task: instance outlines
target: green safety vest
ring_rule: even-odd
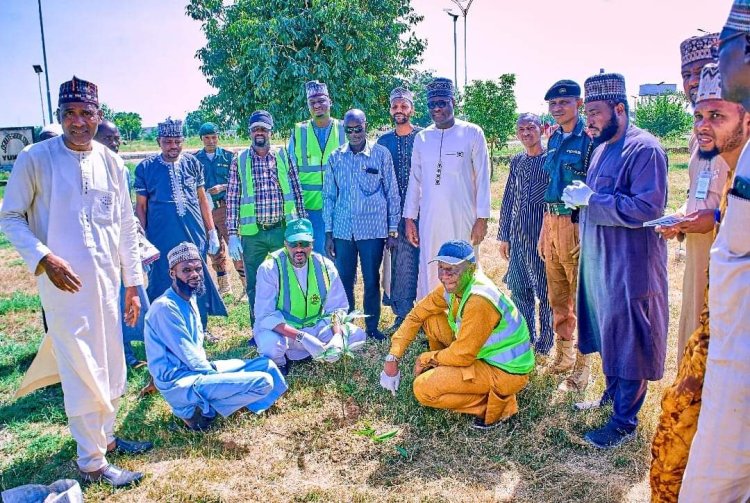
[[[307,287],[304,293],[294,272],[294,268],[285,248],[272,252],[271,256],[275,262],[279,272],[279,292],[277,300],[277,308],[283,315],[286,323],[298,329],[305,327],[313,326],[320,320],[330,286],[330,279],[322,256],[314,252],[308,257],[307,270]]]
[[[248,163],[247,159],[250,149],[246,149],[238,157],[238,171],[242,187],[239,211],[239,236],[251,236],[257,234],[259,230],[257,220],[255,206],[255,186],[252,174],[252,162]],[[286,150],[282,148],[276,154],[276,165],[279,184],[283,195],[284,205],[284,214],[287,222],[295,219],[295,213],[296,209],[294,197],[289,180],[289,165]]]
[[[332,118],[331,120],[332,126],[323,151],[322,152],[313,128],[312,121],[310,120],[296,124],[294,130],[294,152],[296,159],[299,178],[303,194],[304,205],[307,210],[320,210],[323,206],[322,192],[325,167],[332,152],[345,143],[345,138],[343,122]]]
[[[478,295],[488,299],[501,315],[501,319],[477,354],[477,358],[482,360],[507,372],[515,374],[525,374],[533,370],[535,363],[534,354],[531,345],[528,327],[525,321],[512,301],[506,297],[490,279],[481,272],[477,272],[467,288],[467,292],[461,300],[454,319],[452,308],[455,296],[446,292],[444,297],[449,306],[448,313],[448,321],[455,338],[461,324],[461,319],[465,303],[471,295]]]

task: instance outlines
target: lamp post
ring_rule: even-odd
[[[52,116],[51,97],[50,93],[49,76],[47,61],[45,39],[44,35],[43,22],[41,0],[38,0],[38,4],[40,24],[41,35],[43,54],[44,71],[45,75],[47,95],[48,109],[49,121],[51,125],[54,121]]]
[[[464,78],[465,76],[464,88],[468,85],[467,56],[467,15],[470,7],[474,0],[450,0],[457,5],[463,16],[464,22]],[[467,4],[464,6],[463,4]]]
[[[44,110],[44,102],[42,90],[41,79],[41,73],[43,73],[42,66],[34,64],[36,65],[32,65],[34,70],[38,77],[39,90],[40,96],[41,111],[42,111],[43,126],[46,126],[46,120]]]
[[[458,85],[457,62],[457,22],[459,15],[455,14],[452,10],[448,8],[442,9],[452,18],[453,22],[453,28],[454,50],[454,81],[455,85]]]

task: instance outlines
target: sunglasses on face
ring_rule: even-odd
[[[258,133],[256,132],[266,133],[270,132],[270,130],[266,128],[258,126],[251,129],[251,133]]]
[[[427,103],[427,106],[430,110],[438,108],[442,109],[448,106],[449,102],[445,100],[434,100],[436,101],[431,101]]]
[[[354,133],[358,134],[363,132],[365,128],[364,127],[364,126],[359,125],[361,126],[351,127],[346,127],[345,130],[346,134],[350,134]]]
[[[312,243],[307,241],[298,241],[293,243],[289,243],[289,247],[293,249],[298,248],[307,248],[312,246]]]

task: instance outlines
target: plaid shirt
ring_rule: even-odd
[[[275,224],[284,218],[284,203],[283,194],[279,182],[275,151],[271,151],[264,157],[258,156],[253,148],[248,149],[254,186],[256,215],[258,224]],[[227,228],[230,235],[238,235],[239,210],[243,188],[238,169],[239,154],[233,159],[230,167],[226,201],[227,207]],[[288,178],[294,196],[296,209],[294,218],[301,218],[307,216],[304,206],[297,170],[293,163],[292,159],[289,159],[289,167]]]

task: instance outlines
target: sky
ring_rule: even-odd
[[[545,112],[544,93],[555,81],[566,78],[580,82],[603,69],[625,75],[629,95],[637,94],[640,83],[680,83],[679,43],[699,30],[720,31],[731,6],[731,0],[579,0],[553,1],[474,0],[467,15],[468,79],[494,79],[505,73],[517,74],[516,96],[519,112]],[[75,75],[98,84],[100,101],[117,111],[133,111],[141,114],[144,126],[152,126],[169,115],[179,119],[198,107],[201,98],[212,92],[194,54],[206,43],[199,24],[184,14],[185,1],[171,0],[42,0],[52,106],[56,109],[59,84]],[[37,1],[31,0],[0,0],[0,97],[0,127],[41,125],[42,117],[38,81],[31,65],[43,63]],[[425,18],[414,30],[428,43],[420,67],[452,78],[454,73],[453,22],[443,8],[458,8],[449,0],[412,0],[412,6]],[[463,17],[458,22],[459,85],[464,82]],[[41,78],[46,108],[46,88]]]

